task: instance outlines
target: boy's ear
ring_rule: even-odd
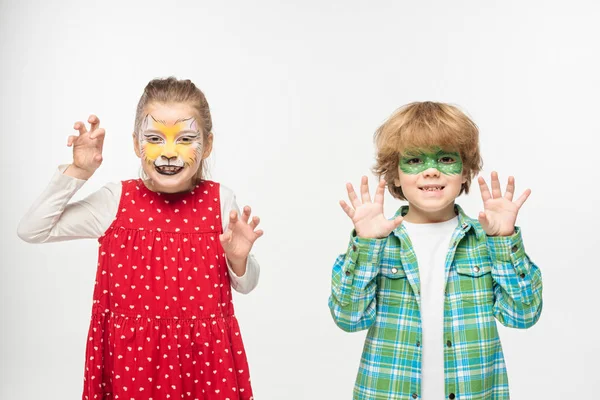
[[[395,178],[394,180],[394,184],[396,187],[400,187],[401,185],[400,186],[400,182],[399,178]]]
[[[135,131],[132,135],[134,148],[135,153],[138,158],[141,158],[141,152],[140,148],[139,141],[136,134],[135,135]]]

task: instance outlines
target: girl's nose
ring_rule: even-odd
[[[161,158],[168,160],[168,161],[172,161],[178,158],[176,154],[171,155],[167,154],[164,154],[160,156],[163,157]]]

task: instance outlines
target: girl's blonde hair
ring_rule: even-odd
[[[475,123],[456,107],[445,103],[427,102],[414,102],[401,107],[375,132],[374,139],[376,146],[376,164],[373,168],[373,172],[386,180],[389,191],[396,198],[406,200],[401,188],[394,185],[399,176],[398,170],[400,157],[416,150],[421,151],[433,151],[437,148],[447,151],[455,151],[460,154],[463,164],[463,175],[467,180],[462,186],[460,194],[469,192],[471,181],[483,167],[479,149],[479,132]]]
[[[135,121],[134,132],[138,139],[143,121],[146,116],[145,112],[146,106],[152,103],[160,103],[164,104],[175,103],[184,103],[193,107],[197,114],[196,117],[202,129],[203,137],[205,144],[212,131],[212,120],[209,105],[203,92],[199,89],[189,80],[179,80],[174,77],[167,77],[169,78],[151,80],[146,86],[137,106]],[[201,164],[194,178],[194,184],[205,178],[205,175],[208,171],[208,166],[205,158]]]

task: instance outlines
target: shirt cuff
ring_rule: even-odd
[[[257,286],[259,274],[259,265],[253,255],[249,255],[247,259],[246,268],[245,272],[242,276],[238,276],[232,269],[226,257],[226,260],[232,288],[241,294],[246,294],[253,290]]]
[[[88,180],[84,180],[66,175],[64,173],[71,164],[62,164],[58,166],[58,170],[52,179],[53,183],[63,184],[63,186],[75,183],[78,189]]]
[[[353,230],[350,240],[346,255],[352,261],[345,264],[344,272],[347,277],[355,273],[357,265],[361,268],[372,269],[373,267],[378,268],[379,263],[383,249],[388,237],[379,239],[375,238],[362,238],[357,235],[355,230]]]
[[[509,263],[513,265],[519,275],[528,273],[526,269],[527,263],[522,262],[526,255],[524,247],[520,228],[515,226],[515,232],[510,236],[487,236],[487,246],[491,260],[503,263]]]

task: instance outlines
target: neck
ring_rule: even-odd
[[[427,211],[420,209],[409,202],[409,208],[407,214],[404,216],[404,220],[410,223],[420,224],[444,222],[450,220],[456,216],[454,208],[454,203],[449,204],[449,205],[442,209],[434,211]]]
[[[191,191],[195,186],[192,180],[184,184],[171,187],[167,187],[156,185],[153,181],[149,179],[144,181],[145,186],[150,190],[154,192],[161,193],[173,194],[187,192]]]

